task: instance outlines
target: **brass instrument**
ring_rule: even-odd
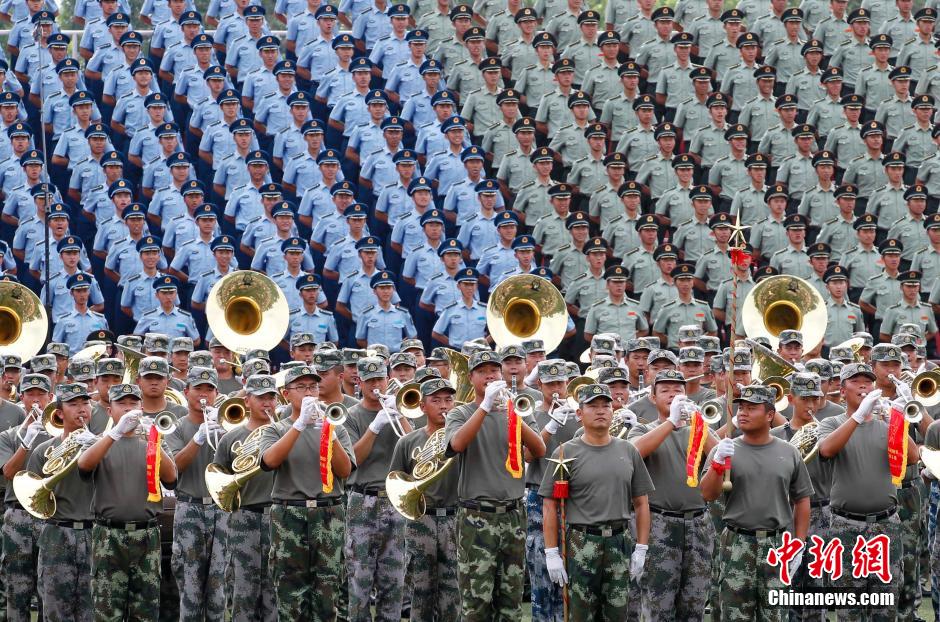
[[[595,383],[595,381],[591,376],[583,375],[574,378],[567,383],[566,387],[567,397],[566,401],[567,405],[573,409],[577,410],[580,405],[577,399],[577,390],[582,386]],[[631,404],[635,401],[631,399]]]
[[[55,401],[51,401],[42,411],[41,420],[46,433],[53,437],[57,437],[62,433],[64,426],[64,422]]]
[[[904,407],[903,412],[906,420],[912,424],[918,424],[926,413],[926,406],[921,402],[915,399],[908,402]],[[925,386],[921,387],[926,391],[931,391],[936,392],[935,378],[923,378],[919,383]],[[901,391],[906,389],[906,383],[890,373],[889,378],[895,385],[898,389],[898,395],[901,395]]]
[[[176,417],[171,411],[162,411],[153,418],[153,425],[161,435],[165,436],[173,433],[176,429]],[[139,430],[144,431],[143,426],[139,426]]]
[[[778,336],[783,330],[792,329],[801,331],[804,342],[804,351],[812,351],[821,343],[826,330],[828,314],[825,301],[816,289],[802,278],[786,275],[776,275],[763,280],[750,291],[745,299],[742,311],[742,322],[749,342],[756,337],[763,336],[769,339],[772,348],[777,348],[779,341]]]
[[[44,455],[47,460],[42,469],[42,475],[23,470],[17,473],[12,480],[15,495],[25,510],[37,518],[45,520],[50,518],[55,514],[57,505],[53,489],[77,464],[83,449],[76,439],[76,435],[85,432],[88,428],[80,428],[70,434],[57,446],[49,446]]]
[[[789,404],[788,395],[790,391],[790,383],[786,377],[797,371],[796,367],[772,351],[751,338],[744,340],[752,351],[752,367],[751,374],[753,378],[765,386],[774,388],[777,396],[775,407],[778,412],[784,410]]]
[[[447,447],[444,428],[433,433],[423,447],[413,449],[412,458],[416,463],[410,474],[400,471],[391,471],[386,478],[386,491],[390,502],[401,515],[411,520],[418,520],[425,514],[426,506],[425,491],[442,477],[455,461],[455,457],[443,458]]]
[[[531,417],[535,411],[535,402],[528,394],[517,392],[517,385],[516,376],[513,376],[511,387],[503,389],[500,393],[500,400],[499,408],[508,410],[509,401],[512,401],[515,414],[520,417],[525,418]]]
[[[206,485],[211,497],[218,507],[226,512],[231,512],[239,508],[241,503],[240,491],[250,479],[261,471],[261,437],[264,430],[269,426],[265,425],[255,429],[242,441],[235,441],[232,445],[231,450],[234,456],[231,470],[219,464],[211,463],[206,467],[205,474]]]
[[[629,432],[632,427],[633,423],[628,423],[626,416],[626,412],[633,412],[626,408],[621,408],[614,411],[610,428],[610,436],[623,439]],[[636,420],[635,413],[632,418]]]
[[[104,343],[99,342],[88,346],[71,356],[72,360],[85,359],[89,359],[96,362],[101,358],[107,356],[108,352],[108,346]]]
[[[934,369],[917,374],[913,379],[911,383],[911,390],[914,397],[927,408],[940,404],[940,370]]]
[[[388,382],[385,394],[374,388],[373,392],[376,398],[385,409],[392,410],[385,404],[390,397],[393,403],[397,403],[397,394],[406,386],[397,379],[392,379]],[[389,419],[389,425],[393,432],[400,438],[409,433],[404,428],[400,420],[401,413],[398,413],[399,416],[391,416]]]
[[[417,419],[423,416],[420,406],[421,398],[420,384],[416,382],[411,382],[404,385],[396,394],[396,407],[399,413],[403,416],[410,419]]]
[[[864,362],[864,358],[861,354],[861,350],[864,346],[865,342],[863,338],[859,337],[854,337],[840,343],[832,348],[850,348],[853,353],[853,362],[859,363]]]
[[[275,282],[261,273],[248,270],[237,270],[223,277],[212,287],[206,302],[206,315],[213,334],[226,348],[235,353],[241,353],[253,348],[272,350],[280,343],[287,331],[289,320],[289,307],[286,297]]]
[[[41,350],[48,333],[48,321],[45,309],[39,297],[23,284],[3,280],[0,284],[0,354],[15,354],[25,361],[33,357]]]
[[[224,395],[220,395],[215,401],[214,406],[217,410],[218,423],[226,433],[246,423],[249,417],[247,407],[244,398],[240,397],[231,397]]]
[[[469,379],[469,364],[467,356],[450,348],[443,348],[443,352],[447,359],[451,370],[449,380],[455,391],[455,404],[457,405],[469,403],[475,400],[475,391]]]
[[[341,402],[336,402],[328,405],[321,406],[322,410],[322,416],[326,422],[333,426],[340,426],[344,424],[348,417],[348,408]],[[322,405],[324,403],[318,402]]]
[[[239,353],[233,351],[233,360],[231,361],[224,359],[220,359],[220,363],[226,364],[232,367],[234,375],[241,376],[242,372],[242,362]]]
[[[720,422],[724,411],[722,401],[715,399],[704,401],[700,408],[704,421],[710,425]]]
[[[818,432],[819,422],[814,420],[807,423],[797,430],[788,442],[799,450],[804,463],[809,463],[818,455]]]
[[[538,338],[544,341],[546,352],[553,352],[560,344],[566,331],[568,318],[567,306],[562,295],[551,282],[535,275],[525,274],[507,278],[494,288],[490,294],[486,312],[488,330],[498,348],[519,343],[528,338]]]
[[[714,425],[719,423],[722,417],[722,411],[720,407],[716,408],[710,407],[706,409],[707,402],[700,407],[689,399],[690,407],[687,412],[682,413],[687,417],[687,420],[691,418],[695,411],[699,411],[705,424],[710,425]]]

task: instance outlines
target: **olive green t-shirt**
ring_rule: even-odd
[[[704,509],[705,503],[699,489],[687,485],[685,468],[687,447],[690,430],[689,426],[684,426],[671,432],[655,451],[643,459],[650,476],[656,487],[649,495],[649,503],[653,506],[670,511],[685,512]],[[658,421],[646,424],[639,423],[633,427],[626,438],[632,443],[663,423]],[[701,467],[707,467],[708,463],[703,458]]]
[[[360,487],[369,491],[379,491],[385,489],[385,481],[389,471],[389,467],[398,437],[392,428],[391,423],[383,427],[375,439],[370,452],[349,478],[348,485]],[[369,429],[369,426],[379,411],[367,409],[361,403],[350,409],[348,417],[344,426],[347,431],[352,445],[358,442]]]
[[[20,424],[24,421],[26,415],[22,407],[6,400],[0,398],[0,431],[5,430]]]
[[[147,439],[139,435],[121,437],[118,441],[114,442],[93,472],[89,474],[81,473],[82,477],[92,477],[94,482],[94,494],[92,502],[96,518],[120,521],[141,521],[153,519],[163,511],[163,500],[152,502],[147,500],[147,476],[146,469]]]
[[[218,390],[220,394],[229,394],[241,390],[243,387],[242,383],[234,375],[229,378],[219,378]]]
[[[688,398],[695,403],[700,405],[707,401],[715,398],[717,394],[714,390],[709,387],[702,386],[696,391],[694,393],[688,394]]]
[[[399,439],[395,446],[388,471],[402,471],[410,475],[417,463],[414,457],[425,445],[430,437],[424,428],[419,428]],[[438,480],[424,491],[427,507],[441,508],[446,507],[453,507],[457,505],[457,488],[459,473],[455,463],[449,466],[447,471]]]
[[[18,426],[7,429],[0,433],[0,468],[8,462],[16,452],[20,446],[20,441],[16,434]],[[5,483],[4,503],[19,502],[14,492],[13,486],[4,478],[0,474],[0,477]],[[50,437],[45,431],[41,431],[31,445],[35,448],[40,444],[50,439]],[[22,463],[21,470],[26,470],[32,452],[30,452]]]
[[[546,444],[546,456],[550,456],[559,445],[572,439],[581,427],[575,416],[571,415],[555,434],[551,436]],[[525,484],[540,487],[546,466],[545,458],[531,460],[526,467]],[[526,421],[536,432],[540,432],[551,419],[548,413],[543,410],[537,410],[534,414],[535,422]]]
[[[595,446],[587,444],[582,436],[565,443],[554,451],[552,458],[557,459],[564,448],[563,459],[572,461],[566,463],[568,468],[569,495],[566,501],[566,519],[569,524],[590,525],[629,519],[632,512],[632,498],[650,494],[655,489],[643,461],[638,451],[630,442],[623,439],[614,438],[605,446]],[[557,479],[553,468],[545,471],[538,493],[544,498],[553,498],[554,483]]]
[[[246,480],[240,491],[240,507],[270,503],[275,474],[271,471],[258,470],[250,479]],[[249,430],[245,424],[226,433],[220,438],[213,462],[232,471],[233,462],[237,456],[237,452],[233,450],[233,445],[237,442],[241,445],[254,430]]]
[[[731,473],[732,490],[722,495],[725,503],[724,521],[741,528],[756,530],[767,530],[784,528],[791,524],[793,515],[792,504],[801,499],[813,495],[813,489],[808,472],[797,449],[780,439],[771,436],[771,442],[761,445],[752,445],[745,442],[743,438],[734,438],[735,452],[731,460]],[[712,462],[717,446],[709,453],[708,464]]]
[[[343,496],[345,481],[335,476],[333,490],[327,494],[323,490],[320,472],[320,448],[321,426],[311,426],[303,430],[286,458],[274,472],[274,481],[271,496],[272,500],[299,500],[318,499],[323,500]],[[261,440],[262,454],[287,433],[295,422],[288,418],[265,427]],[[351,440],[345,426],[334,426],[335,437],[352,462],[355,475],[356,463]]]
[[[187,468],[178,470],[178,480],[176,488],[176,493],[192,497],[205,497],[209,494],[205,483],[205,469],[213,460],[214,452],[210,444],[211,439],[207,439],[199,449]],[[174,457],[188,444],[198,430],[202,423],[194,423],[188,415],[177,420],[175,431],[165,437],[167,451]]]
[[[524,493],[524,477],[516,478],[505,468],[508,454],[508,415],[506,410],[493,410],[486,415],[478,433],[458,459],[459,476],[458,495],[459,500],[481,500],[505,502],[521,499]],[[449,443],[457,432],[469,419],[479,406],[472,402],[454,408],[447,415],[445,425],[446,437],[448,444],[448,455],[454,455]]]
[[[872,420],[858,426],[840,452],[828,460],[832,465],[832,485],[830,491],[830,501],[833,508],[860,514],[868,514],[881,512],[897,504],[897,489],[891,481],[887,452],[888,423],[878,420]],[[848,416],[843,414],[821,421],[819,429],[820,442],[847,421]]]
[[[923,445],[928,448],[936,450],[940,448],[940,420],[934,420],[928,427]]]
[[[167,401],[165,408],[155,412],[149,412],[144,409],[142,416],[145,417],[154,418],[165,410],[168,411],[174,415],[177,420],[188,416],[188,410],[186,407]]]
[[[658,411],[654,403],[650,400],[648,396],[644,396],[627,407],[637,416],[637,421],[643,423],[647,423],[655,421],[658,419],[659,415]]]
[[[832,466],[831,461],[821,460],[818,455],[806,465],[813,487],[812,501],[816,502],[829,499],[829,492],[832,482]],[[770,430],[772,435],[789,443],[795,432],[788,423]]]
[[[89,430],[94,434],[99,435],[103,433],[107,426],[110,416],[109,418],[107,407],[98,402],[93,402],[91,419],[88,425]]]
[[[91,504],[94,488],[91,481],[80,477],[77,467],[73,467],[54,487],[56,510],[53,518],[57,520],[70,521],[78,521],[91,520],[94,516]],[[51,448],[58,447],[62,441],[61,436],[46,441],[40,444],[32,451],[28,460],[28,470],[42,477],[46,477],[42,472],[43,466],[48,462],[46,451]]]

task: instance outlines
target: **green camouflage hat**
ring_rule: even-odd
[[[389,359],[391,354],[389,349],[386,345],[382,344],[369,344],[367,348],[367,352],[371,351],[370,356],[381,357],[386,363]]]
[[[658,383],[665,382],[680,383],[684,385],[687,383],[685,377],[680,371],[669,369],[658,371],[653,381],[654,388]]]
[[[804,364],[805,370],[810,373],[813,373],[819,376],[821,380],[826,381],[830,380],[833,376],[833,367],[831,362],[825,359],[818,358],[814,359],[811,359]]]
[[[247,350],[242,360],[258,359],[266,360],[269,364],[271,361],[271,359],[269,351],[264,349],[258,348],[253,348]]]
[[[122,383],[113,385],[109,389],[108,394],[110,402],[114,402],[126,397],[132,397],[138,400],[142,399],[141,392],[139,386],[135,384],[126,384]]]
[[[511,357],[520,358],[525,359],[526,353],[521,345],[512,344],[503,347],[499,349],[498,353],[501,361]]]
[[[345,348],[342,350],[343,360],[343,365],[356,365],[359,359],[367,356],[366,350],[362,349]]]
[[[90,359],[74,359],[69,362],[67,373],[75,382],[87,382],[95,379],[95,362]]]
[[[285,373],[284,384],[286,386],[298,379],[304,377],[314,377],[318,382],[322,379],[314,366],[301,363],[302,364],[290,367]],[[282,371],[284,368],[282,365]]]
[[[500,365],[500,358],[495,352],[488,350],[475,352],[469,357],[469,370],[472,371],[478,367],[485,364],[491,364]]]
[[[246,379],[257,374],[270,374],[271,372],[270,363],[264,359],[258,358],[253,358],[251,359],[247,359],[242,365],[242,378]]]
[[[897,333],[891,336],[891,344],[901,348],[908,347],[912,347],[916,348],[918,340],[915,335],[908,333]]]
[[[422,383],[430,379],[437,378],[441,378],[440,372],[436,368],[427,366],[418,369],[415,374],[414,381],[420,383]]]
[[[96,376],[102,376],[109,375],[123,377],[125,370],[124,362],[119,359],[113,358],[102,358],[97,360],[96,369]]]
[[[829,355],[830,361],[839,361],[845,363],[852,362],[854,359],[854,353],[851,347],[845,346],[836,346],[831,348],[830,347]]]
[[[679,362],[677,357],[671,351],[663,349],[652,349],[647,358],[647,364],[652,365],[656,360],[664,359],[677,366]]]
[[[2,369],[7,369],[11,368],[22,369],[22,358],[18,355],[10,354],[0,356],[0,364],[2,364]]]
[[[57,385],[55,393],[58,400],[65,402],[81,398],[88,399],[89,397],[86,384],[81,382],[74,382]]]
[[[192,338],[188,337],[175,337],[170,340],[170,353],[183,352],[192,352],[194,349],[194,344]]]
[[[546,352],[545,347],[544,340],[540,339],[529,339],[522,341],[521,345],[527,354],[538,352]]]
[[[168,335],[157,333],[147,333],[144,337],[143,347],[148,352],[169,352],[169,343],[170,339]]]
[[[210,367],[214,367],[214,362],[211,353],[205,350],[197,350],[199,351],[194,351],[189,354],[188,359],[189,366]]]
[[[70,349],[68,345],[64,343],[56,342],[50,342],[46,347],[45,354],[50,354],[56,356],[60,356],[68,358],[70,354]]]
[[[740,397],[734,399],[734,402],[746,402],[758,404],[766,404],[772,406],[776,403],[776,393],[773,388],[760,385],[752,384],[743,388]]]
[[[334,350],[330,351],[320,352],[314,354],[312,364],[317,371],[320,372],[327,371],[343,364],[342,353],[338,350]]]
[[[728,361],[728,353],[722,356],[725,362],[725,370],[727,371],[731,369],[730,363],[733,362],[734,371],[750,371],[752,368],[752,357],[750,349],[738,348],[734,350],[733,361]]]
[[[875,381],[876,377],[871,366],[864,363],[850,363],[843,365],[839,373],[840,381],[844,383],[846,381],[858,375],[864,375]]]
[[[23,375],[20,381],[20,394],[29,389],[39,389],[48,393],[52,393],[52,383],[49,377],[45,374],[33,373]]]
[[[798,372],[793,374],[790,379],[791,387],[791,392],[794,396],[803,397],[822,397],[824,394],[822,390],[822,380],[816,373]]]
[[[137,335],[122,335],[117,337],[116,343],[131,349],[140,351],[143,346],[143,338]]]
[[[701,327],[697,325],[682,325],[678,331],[678,338],[679,342],[697,342],[698,339],[703,336],[703,331]]]
[[[217,371],[213,368],[203,367],[193,367],[188,370],[186,381],[186,386],[191,387],[203,384],[208,384],[218,389],[219,380]]]
[[[258,396],[273,393],[278,393],[275,377],[271,375],[259,374],[246,379],[245,388],[247,394]],[[305,366],[304,368],[312,372],[312,368]],[[292,371],[299,368],[293,368]],[[288,376],[291,374],[288,371]]]
[[[705,355],[705,351],[701,348],[697,346],[690,346],[686,347],[680,348],[678,358],[679,363],[694,362],[704,363]]]
[[[796,342],[802,345],[803,343],[803,336],[801,332],[797,330],[787,329],[780,332],[778,339],[780,344],[784,344]]]
[[[376,378],[387,378],[387,368],[385,360],[379,357],[364,357],[357,360],[357,372],[361,381],[365,381]]]
[[[454,393],[456,392],[454,388],[448,380],[440,378],[431,378],[421,384],[420,390],[422,397],[426,397],[440,391],[445,390]]]
[[[611,356],[615,356],[616,350],[615,340],[596,335],[592,338],[590,347],[592,352],[596,354],[603,354]]]
[[[558,361],[543,361],[538,364],[538,375],[540,382],[544,382],[567,381],[567,367],[563,361],[560,365]]]
[[[706,354],[720,354],[721,351],[718,337],[708,335],[704,335],[698,339],[696,344],[698,347],[703,349]]]
[[[33,356],[29,362],[29,368],[31,372],[41,372],[46,371],[55,372],[57,369],[56,355],[48,354]]]
[[[601,369],[598,373],[598,383],[608,385],[617,382],[622,382],[629,383],[629,379],[625,370],[620,367],[615,367],[611,368],[607,368]]]
[[[290,336],[290,347],[293,348],[299,347],[305,345],[314,345],[316,342],[312,333],[304,332],[298,332],[300,333],[295,333]]]
[[[880,343],[872,348],[870,359],[871,363],[882,362],[902,362],[902,352],[899,346],[888,344]]]
[[[413,338],[406,338],[401,341],[400,347],[400,351],[405,351],[413,349],[419,349],[423,354],[424,350],[423,342],[419,339]]]
[[[389,358],[389,368],[392,369],[402,365],[417,368],[417,362],[415,356],[408,352],[399,352],[391,355]]]
[[[139,376],[150,375],[157,375],[165,377],[169,377],[169,366],[168,362],[165,358],[153,356],[149,356],[141,359],[139,366]]]
[[[610,401],[612,401],[612,397],[609,389],[606,385],[600,384],[588,384],[580,387],[577,391],[577,399],[580,404],[585,404],[598,398],[605,398]]]

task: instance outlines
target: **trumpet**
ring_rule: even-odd
[[[722,415],[722,403],[718,400],[707,400],[701,406],[701,410],[703,421],[709,425],[713,425],[720,422]]]
[[[917,400],[911,400],[904,406],[903,411],[906,420],[913,425],[921,422],[926,411],[926,406],[921,402]],[[888,378],[896,385],[899,396],[909,390],[907,383],[890,373]],[[926,380],[922,380],[919,384],[927,384],[936,381],[932,378]],[[934,383],[933,391],[936,392],[936,386]]]
[[[916,400],[908,401],[902,410],[902,414],[909,424],[916,424],[921,421],[926,410],[922,403]],[[879,420],[889,423],[892,406],[891,402],[886,398],[879,398],[872,410],[872,419]]]
[[[532,416],[535,411],[535,402],[529,395],[517,392],[517,385],[516,376],[513,376],[511,388],[506,388],[501,391],[499,395],[499,408],[508,410],[509,403],[512,402],[515,414],[520,417],[527,418]]]
[[[164,436],[171,434],[176,430],[176,418],[171,411],[166,410],[161,412],[154,417],[151,425],[156,428],[159,433]],[[140,436],[147,436],[150,430],[150,426],[143,422],[144,417],[142,417],[134,433]]]
[[[344,424],[348,417],[348,410],[345,405],[340,402],[326,404],[319,400],[314,400],[314,405],[320,418],[327,423],[333,426],[340,426]]]
[[[213,431],[212,435],[206,439],[210,447],[214,450],[216,450],[218,445],[218,435],[217,431]],[[200,401],[200,408],[202,409],[204,420],[209,416],[207,399],[203,398]],[[215,410],[211,415],[211,417],[217,424],[217,418],[218,414]]]

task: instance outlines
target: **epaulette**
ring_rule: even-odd
[[[840,45],[840,47],[850,45],[853,41],[854,40],[850,38],[850,39],[843,41]]]
[[[193,240],[189,240],[180,245],[180,250],[188,245],[193,244],[195,241],[195,239],[191,239]]]
[[[146,317],[144,316],[155,314],[160,309],[151,309],[150,311],[146,311],[143,315],[142,317]]]
[[[394,305],[394,308],[410,313],[405,307],[399,304],[395,304],[397,305]]]
[[[911,124],[913,125],[906,126],[902,128],[902,131],[911,129],[915,128],[916,124]]]
[[[422,244],[420,244],[415,246],[410,250],[415,251],[416,251],[420,249],[425,245]]]
[[[300,312],[300,308],[297,308],[289,310],[289,315],[294,315]]]
[[[693,219],[689,219],[679,224],[678,223],[677,228],[693,223]]]
[[[916,37],[911,39],[910,38],[907,42],[906,40],[903,45],[906,45],[911,44],[916,42],[917,38]]]
[[[520,191],[525,188],[536,185],[536,181],[533,180],[524,184],[520,187]]]
[[[744,64],[742,63],[737,63],[735,64],[730,66],[727,71],[729,72],[732,70],[742,66]]]
[[[778,40],[773,42],[769,45],[776,45],[782,43],[783,43],[787,40],[785,39],[780,39]]]
[[[647,157],[643,160],[646,161],[646,162],[656,160],[659,154],[658,153]]]
[[[359,272],[358,270],[355,270],[351,272],[345,275],[344,274],[344,278],[351,278],[356,276]]]
[[[609,300],[609,298],[605,299],[602,299],[593,303],[591,306],[592,307],[607,303]]]
[[[132,276],[127,279],[127,283],[129,283],[141,278],[141,273],[140,275],[139,273]]]
[[[787,253],[789,249],[785,248],[784,248],[773,253],[772,256],[780,255],[783,254]]]
[[[851,161],[853,162],[864,159],[865,158],[865,154],[863,154],[852,159]]]
[[[693,301],[694,301],[707,306],[708,305],[707,301],[696,298],[693,297]]]
[[[188,317],[191,317],[191,313],[177,307],[177,310],[184,315]]]
[[[693,102],[694,98],[691,98],[691,97],[681,102],[680,105],[689,104],[687,103]]]
[[[634,254],[640,251],[640,249],[639,248],[635,248],[625,253],[624,257],[629,256]]]
[[[663,305],[662,309],[664,309],[668,307],[669,306],[673,306],[676,304],[676,300],[673,300]],[[695,300],[694,297],[693,300]]]
[[[443,307],[444,310],[454,307],[455,307],[459,304],[456,301],[452,303]]]
[[[332,316],[334,312],[318,307],[317,308],[318,312],[322,313],[325,315]]]
[[[102,313],[97,312],[89,308],[89,313],[94,316],[100,317],[104,317]]]
[[[210,271],[206,271],[199,275],[200,277],[204,277],[209,276],[215,271],[213,270],[208,270]]]

